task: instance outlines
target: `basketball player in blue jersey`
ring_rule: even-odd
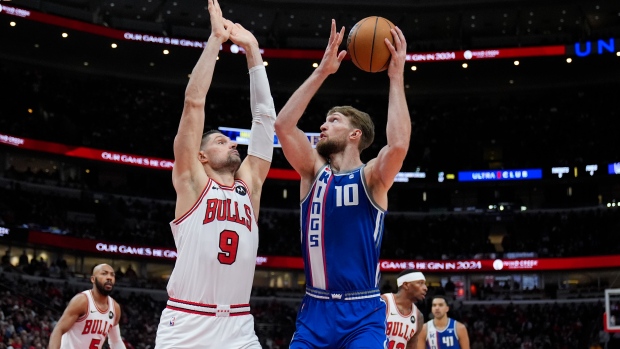
[[[433,319],[429,320],[423,327],[418,337],[418,344],[417,349],[470,349],[470,344],[467,329],[465,325],[447,316],[449,309],[448,302],[444,296],[438,295],[433,297],[432,302],[432,307]]]
[[[364,164],[359,154],[372,143],[374,138],[374,125],[369,115],[350,106],[335,107],[328,111],[326,120],[320,127],[321,133],[315,150],[297,124],[312,98],[329,75],[336,73],[347,51],[338,51],[344,35],[344,27],[338,32],[332,19],[329,42],[320,65],[290,98],[280,112],[276,121],[276,132],[287,160],[300,175],[301,219],[301,239],[306,281],[306,294],[301,304],[290,348],[385,348],[387,342],[386,329],[385,304],[380,297],[378,283],[380,279],[379,256],[384,228],[384,217],[388,207],[387,193],[402,165],[408,150],[411,131],[411,122],[404,89],[404,68],[407,44],[401,30],[393,28],[394,45],[384,40],[392,55],[387,72],[389,79],[389,104],[387,114],[387,145],[382,148],[377,157]]]

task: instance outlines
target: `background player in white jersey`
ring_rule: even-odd
[[[350,106],[335,107],[328,111],[326,120],[320,128],[321,134],[315,149],[297,125],[310,101],[327,78],[338,70],[347,52],[338,50],[344,35],[344,27],[338,32],[332,19],[329,42],[321,62],[306,81],[297,89],[280,112],[276,124],[276,132],[287,160],[300,175],[301,219],[301,239],[306,281],[306,293],[297,316],[296,330],[289,348],[384,348],[387,341],[385,330],[385,303],[381,301],[378,283],[380,278],[379,257],[384,226],[384,216],[388,208],[388,191],[401,168],[409,147],[411,128],[411,122],[405,95],[404,72],[407,45],[400,28],[393,28],[394,46],[388,40],[383,41],[392,54],[387,72],[389,83],[386,138],[388,143],[380,151],[377,157],[364,164],[359,155],[374,141],[374,125],[369,115]]]
[[[82,292],[73,297],[51,334],[48,349],[69,349],[80,348],[101,349],[107,337],[110,348],[115,349],[123,349],[125,346],[120,335],[119,322],[121,315],[120,307],[116,301],[109,296],[113,289],[115,282],[115,273],[113,268],[106,264],[101,264],[94,267],[91,278],[93,288]]]
[[[269,169],[273,152],[275,112],[265,68],[256,38],[240,25],[224,19],[217,0],[208,0],[208,8],[211,24],[211,34],[203,51],[191,74],[185,93],[185,103],[174,145],[175,161],[172,174],[173,183],[177,196],[174,221],[170,223],[178,254],[167,288],[169,299],[162,313],[156,336],[156,348],[219,348],[260,348],[249,305],[258,245],[258,233],[257,220],[262,187]],[[250,101],[253,118],[247,158],[242,162],[235,142],[218,131],[210,131],[204,134],[206,96],[211,84],[220,46],[230,39],[245,51],[250,79]]]
[[[435,295],[432,300],[432,310],[433,318],[424,324],[418,339],[418,349],[470,349],[470,345],[468,333],[465,325],[447,316],[449,309],[448,301],[443,295]]]
[[[424,317],[414,303],[424,300],[427,290],[426,281],[423,273],[412,269],[408,269],[400,273],[397,278],[397,283],[398,289],[397,293],[390,293],[382,294],[381,297],[385,300],[387,305],[386,316],[387,320],[386,333],[389,339],[388,349],[413,349],[417,348],[417,338],[424,324]]]

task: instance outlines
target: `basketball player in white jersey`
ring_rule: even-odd
[[[387,324],[386,327],[386,333],[389,339],[388,349],[413,349],[417,347],[417,338],[421,329],[424,324],[424,318],[420,310],[416,307],[415,302],[424,300],[427,290],[426,281],[423,273],[415,270],[408,269],[403,271],[398,275],[397,282],[398,289],[397,293],[388,293],[380,295],[387,304],[386,315]]]
[[[156,340],[156,349],[243,348],[262,348],[254,331],[254,321],[250,311],[249,303],[255,268],[258,244],[258,231],[257,222],[262,186],[270,167],[273,150],[275,110],[264,65],[256,38],[240,25],[224,19],[217,0],[208,0],[208,6],[212,30],[206,46],[192,72],[185,94],[185,103],[174,145],[175,160],[172,175],[173,184],[177,194],[174,220],[170,223],[178,254],[175,266],[167,286],[169,299],[160,319]],[[205,121],[205,103],[221,45],[229,39],[245,51],[250,80],[250,101],[253,118],[247,156],[242,162],[235,142],[217,130],[202,134]]]
[[[126,348],[122,340],[118,323],[121,316],[120,305],[109,295],[112,291],[115,283],[115,273],[113,268],[106,264],[101,264],[94,267],[91,279],[94,288],[82,292],[73,297],[51,334],[48,349],[71,349],[78,348],[101,349],[107,337],[110,348],[115,349],[122,349]]]

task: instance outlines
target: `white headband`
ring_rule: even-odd
[[[405,282],[409,282],[422,280],[426,280],[422,272],[412,272],[412,273],[406,274],[398,278],[397,279],[397,286],[400,287]]]

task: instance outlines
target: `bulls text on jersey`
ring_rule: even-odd
[[[394,336],[403,338],[407,343],[411,337],[415,334],[416,329],[415,325],[404,324],[401,322],[396,322],[388,321],[387,326],[386,333],[388,337],[394,337]]]
[[[203,224],[209,223],[215,220],[222,221],[228,221],[241,224],[247,227],[247,229],[251,231],[252,227],[251,216],[252,218],[252,212],[251,207],[246,204],[243,205],[243,210],[246,217],[241,217],[239,210],[239,202],[229,199],[223,200],[215,198],[207,199],[205,216]]]
[[[82,335],[96,334],[106,336],[109,330],[113,325],[111,321],[95,320],[85,320],[84,327],[82,331]]]

